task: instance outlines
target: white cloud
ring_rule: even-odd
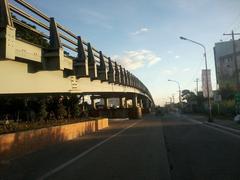
[[[172,50],[168,50],[167,53],[169,54],[173,54],[173,51]]]
[[[156,54],[149,50],[138,50],[136,51],[128,51],[124,52],[124,54],[120,56],[116,55],[112,57],[116,59],[117,59],[119,63],[123,65],[126,69],[133,70],[140,68],[144,66],[148,66],[149,67],[155,64],[161,60],[161,57],[157,56]]]
[[[176,54],[175,59],[179,59],[180,57],[181,56],[177,55]]]
[[[145,33],[149,31],[149,28],[143,27],[145,28],[141,28],[135,32],[132,33],[132,35],[138,35],[142,33]]]

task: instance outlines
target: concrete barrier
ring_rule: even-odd
[[[102,119],[94,120],[89,121],[63,125],[46,128],[39,129],[35,130],[25,131],[7,134],[0,135],[0,160],[6,160],[21,156],[26,154],[40,149],[46,147],[46,146],[64,142],[75,139],[88,133],[94,132],[102,129],[108,127],[108,121],[107,117]]]
[[[108,118],[104,118],[100,120],[96,120],[95,124],[96,122],[96,129],[97,131],[103,129],[104,129],[104,128],[109,126],[108,122]]]

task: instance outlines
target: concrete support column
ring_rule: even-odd
[[[104,108],[107,109],[108,109],[108,105],[109,107],[108,102],[108,98],[103,98],[104,100]]]
[[[137,102],[138,104],[138,99],[136,93],[132,98],[132,105],[133,105],[132,109],[131,109],[129,114],[130,118],[135,119],[140,119],[142,116],[142,109],[139,107],[138,106]]]
[[[126,97],[124,100],[124,104],[125,108],[128,108],[128,99]]]
[[[139,99],[139,105],[142,109],[143,107],[143,100],[141,99]]]
[[[146,113],[149,113],[150,112],[150,108],[149,101],[147,98],[144,98],[143,101],[143,107],[144,111],[142,112]]]
[[[132,108],[137,107],[138,101],[137,95],[134,95],[132,98],[132,105],[134,107]]]
[[[96,109],[95,98],[93,97],[91,97],[91,104],[93,109]]]
[[[150,108],[150,103],[148,99],[146,101],[146,108]]]
[[[85,111],[85,98],[83,94],[82,99],[83,111]]]
[[[150,109],[153,110],[154,109],[154,105],[151,101],[150,103]]]
[[[150,113],[152,110],[152,105],[151,101],[147,100],[147,106]]]
[[[120,97],[119,100],[119,107],[121,108],[125,108],[125,106],[123,102],[123,97]]]

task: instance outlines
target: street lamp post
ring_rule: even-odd
[[[181,40],[185,40],[191,42],[200,46],[204,49],[204,54],[205,64],[206,76],[207,90],[208,106],[208,122],[213,122],[212,115],[211,104],[210,95],[209,88],[208,77],[208,73],[207,60],[206,51],[206,47],[202,44],[198,42],[192,40],[181,36],[180,38]]]
[[[178,81],[174,80],[168,79],[168,81],[174,82],[178,84],[179,94],[179,100],[180,106],[182,104],[181,101],[181,92],[180,83]]]

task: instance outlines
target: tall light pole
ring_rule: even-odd
[[[179,100],[180,106],[182,104],[181,101],[181,92],[180,83],[178,81],[174,80],[168,79],[168,81],[174,82],[178,84],[179,94]]]
[[[180,38],[181,40],[185,40],[193,43],[198,45],[202,47],[204,51],[205,64],[206,76],[207,90],[208,106],[208,122],[213,122],[212,116],[211,103],[210,97],[209,86],[208,79],[209,81],[208,77],[208,73],[207,60],[206,51],[206,47],[202,44],[198,42],[192,40],[181,36]]]

